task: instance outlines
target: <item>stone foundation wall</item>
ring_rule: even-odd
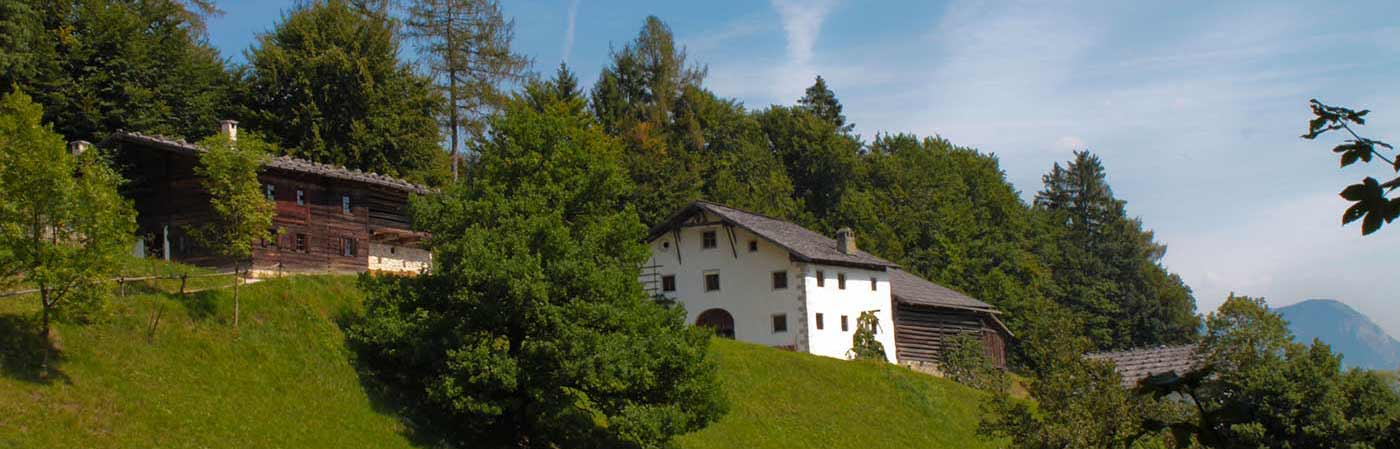
[[[373,272],[410,273],[416,274],[425,271],[431,263],[431,252],[421,248],[375,243],[369,243],[368,268]]]

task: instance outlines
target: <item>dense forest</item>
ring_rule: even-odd
[[[623,147],[622,163],[635,187],[627,198],[644,225],[656,223],[688,201],[706,199],[793,221],[829,234],[846,225],[857,231],[863,247],[934,281],[965,292],[1004,309],[1013,332],[1033,340],[1037,327],[1028,321],[1049,316],[1073,319],[1099,350],[1189,342],[1200,327],[1191,290],[1160,262],[1167,249],[1109,188],[1105,163],[1086,149],[1049,169],[1032,203],[1007,181],[996,156],[933,136],[883,132],[868,140],[854,133],[835,91],[819,76],[795,103],[754,109],[705,88],[706,66],[689,59],[662,19],[648,17],[637,36],[616,49],[587,92],[567,66],[545,74],[530,73],[526,58],[509,52],[510,27],[492,2],[472,15],[450,10],[439,13],[487,24],[464,36],[432,32],[433,2],[412,3],[407,21],[389,2],[311,1],[290,10],[246,51],[246,64],[227,65],[203,34],[203,19],[218,12],[207,2],[151,1],[50,2],[1,0],[0,84],[19,87],[45,109],[44,119],[66,138],[97,141],[119,129],[195,140],[212,134],[217,119],[234,118],[287,154],[437,185],[452,183],[451,150],[442,148],[444,136],[461,134],[466,177],[489,147],[492,113],[510,99],[505,84],[527,78],[552,78],[561,96],[582,100],[588,117]],[[470,91],[453,90],[460,72],[496,74],[478,78]],[[410,42],[432,57],[422,61],[401,58]],[[440,52],[444,42],[492,51]]]
[[[275,152],[400,177],[435,187],[439,193],[413,199],[415,225],[430,232],[435,268],[416,278],[362,276],[366,311],[344,320],[358,362],[417,419],[463,447],[665,447],[675,436],[703,428],[725,413],[714,362],[706,353],[710,332],[685,324],[683,312],[645,297],[635,273],[647,256],[644,231],[690,201],[705,199],[798,223],[827,234],[850,226],[863,248],[926,278],[998,306],[1015,338],[1010,350],[1012,369],[1025,375],[1031,404],[1009,396],[1003,380],[971,383],[998,390],[985,405],[983,433],[1009,440],[1014,447],[1138,447],[1144,435],[1162,436],[1168,447],[1394,447],[1400,439],[1400,411],[1393,382],[1363,371],[1343,371],[1326,345],[1294,343],[1283,322],[1258,299],[1233,296],[1203,320],[1190,287],[1162,263],[1167,247],[1109,186],[1108,162],[1084,148],[1048,168],[1031,196],[1010,185],[996,155],[936,137],[884,131],[868,139],[854,132],[835,89],[819,76],[793,103],[754,108],[705,88],[706,66],[690,59],[661,18],[647,17],[636,36],[617,46],[590,88],[565,64],[542,73],[510,47],[514,26],[493,0],[330,0],[299,2],[244,52],[247,62],[233,65],[209,44],[203,23],[219,11],[210,0],[0,0],[0,126],[0,194],[41,200],[0,203],[0,282],[60,278],[73,285],[91,285],[124,249],[132,212],[116,193],[120,182],[94,152],[68,157],[63,140],[99,141],[119,129],[197,141],[213,135],[218,119],[236,119]],[[1086,352],[1193,343],[1204,365],[1196,372],[1129,392],[1109,365],[1084,360]],[[89,237],[89,256],[24,229],[66,229]],[[976,367],[949,372],[956,379],[1003,375]],[[46,338],[48,311],[64,301],[43,293]],[[65,173],[79,173],[74,182],[46,182]],[[260,201],[250,168],[250,196]]]

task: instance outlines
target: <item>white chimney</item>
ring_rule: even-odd
[[[236,142],[237,140],[238,122],[234,120],[222,120],[220,123],[220,133],[228,136],[230,140]]]
[[[849,227],[844,227],[837,231],[836,236],[838,248],[842,253],[850,255],[856,253],[857,249],[854,233]]]
[[[92,145],[90,142],[82,140],[73,141],[68,143],[69,150],[71,155],[75,157],[80,155],[91,147]]]

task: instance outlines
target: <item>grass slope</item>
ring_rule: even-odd
[[[263,282],[242,289],[242,330],[236,338],[231,327],[231,291],[213,290],[190,295],[186,300],[154,292],[114,299],[101,321],[86,325],[61,324],[57,327],[63,359],[56,366],[61,374],[47,384],[35,380],[33,345],[25,336],[37,299],[20,297],[0,300],[0,418],[0,447],[169,448],[233,447],[411,447],[395,417],[375,411],[350,363],[336,319],[359,304],[359,294],[350,278],[313,277]],[[163,317],[152,342],[147,342],[147,326],[153,310],[163,309]]]
[[[47,383],[37,381],[32,319],[38,303],[34,297],[0,298],[0,447],[169,448],[236,447],[363,447],[386,448],[413,447],[400,420],[374,403],[359,382],[336,321],[359,308],[361,296],[350,277],[304,277],[254,283],[243,290],[241,333],[235,338],[231,325],[232,307],[229,290],[206,290],[182,299],[167,293],[176,287],[131,288],[132,295],[114,299],[102,319],[90,325],[60,324],[56,327],[62,356],[56,366],[60,374]],[[718,339],[713,346],[731,408],[729,414],[708,429],[680,438],[682,448],[830,448],[991,447],[974,435],[980,393],[949,382],[888,365],[848,362]],[[156,309],[164,312],[153,341],[147,341],[148,322]]]
[[[975,436],[982,393],[944,379],[932,377],[887,364],[845,361],[726,340],[716,340],[712,350],[719,362],[723,386],[731,405],[730,412],[716,424],[680,439],[681,446],[688,449],[723,448],[974,448],[1001,446]]]

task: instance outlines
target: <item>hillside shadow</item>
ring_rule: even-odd
[[[205,290],[186,294],[182,296],[175,294],[169,296],[184,307],[188,316],[195,321],[204,321],[216,315],[217,309],[217,303],[220,292],[217,290]]]
[[[72,383],[67,375],[57,368],[63,361],[64,357],[61,351],[43,338],[40,321],[37,317],[14,314],[0,315],[0,374],[19,380],[39,384],[48,384],[58,381],[65,383]],[[41,366],[45,351],[50,351],[47,373]]]
[[[400,433],[412,446],[424,448],[453,447],[441,436],[447,433],[435,430],[435,420],[430,416],[414,412],[404,392],[381,380],[366,361],[367,350],[346,337],[344,344],[350,356],[349,362],[355,371],[359,384],[369,400],[373,411],[382,415],[391,416],[399,420],[404,426]],[[357,312],[348,308],[342,308],[336,312],[334,319],[342,334],[349,336],[352,327],[363,321],[363,316]]]

